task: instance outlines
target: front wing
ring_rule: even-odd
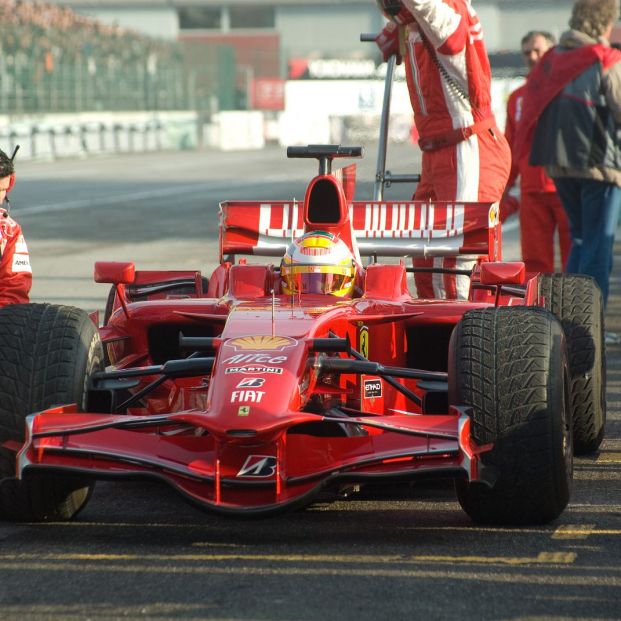
[[[193,411],[154,416],[80,414],[74,406],[63,406],[28,416],[26,428],[26,442],[17,455],[17,472],[20,479],[41,472],[52,472],[83,475],[95,479],[136,477],[161,479],[192,502],[221,513],[258,514],[275,512],[297,505],[308,504],[322,489],[353,483],[412,479],[422,475],[466,476],[470,481],[485,481],[479,456],[493,446],[477,446],[471,439],[468,409],[452,407],[451,415],[353,417],[346,419],[296,412],[280,417],[277,424],[257,435],[250,430],[223,430],[206,413]],[[308,422],[352,425],[363,432],[347,437],[320,437],[291,432],[292,428]]]

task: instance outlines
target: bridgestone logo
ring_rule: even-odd
[[[277,462],[276,458],[272,456],[252,455],[247,458],[244,464],[237,474],[237,477],[252,478],[266,478],[274,476],[276,470]]]

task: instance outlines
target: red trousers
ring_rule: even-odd
[[[555,232],[558,231],[561,263],[561,269],[564,270],[571,247],[571,239],[567,215],[557,194],[548,192],[526,193],[521,196],[519,214],[521,234],[521,242],[522,256],[527,272],[536,272],[547,273],[554,272],[554,258]]]
[[[483,132],[455,145],[423,153],[421,179],[414,195],[415,200],[481,202],[496,203],[502,196],[509,176],[511,160],[510,149],[504,135],[496,128]],[[468,299],[470,280],[468,276],[456,276],[452,274],[438,274],[416,272],[414,280],[419,298],[429,298]],[[434,267],[472,269],[477,257],[438,257],[435,258],[414,259],[414,267]]]

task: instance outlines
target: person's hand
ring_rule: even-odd
[[[396,55],[396,63],[401,65],[402,59],[400,52],[399,28],[395,23],[389,22],[375,39],[377,45],[382,54],[384,62],[387,62],[392,55]]]
[[[500,219],[501,223],[504,223],[508,217],[518,212],[520,204],[518,198],[506,192],[503,196],[500,202]]]

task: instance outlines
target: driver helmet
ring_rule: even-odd
[[[287,294],[301,293],[328,294],[340,297],[350,296],[353,290],[356,271],[355,261],[349,248],[342,240],[329,233],[320,231],[313,231],[305,234],[292,242],[286,252],[281,262],[280,272],[283,292]]]
[[[376,0],[380,11],[384,16],[387,19],[401,25],[405,25],[414,21],[414,17],[410,11],[405,7],[403,5],[401,0]]]

